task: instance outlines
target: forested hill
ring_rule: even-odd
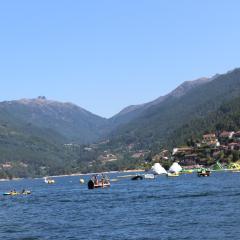
[[[102,118],[91,113],[71,103],[65,103],[49,100],[44,97],[39,97],[35,99],[24,99],[13,101],[7,101],[0,103],[0,109],[9,115],[14,120],[23,122],[27,124],[35,126],[41,129],[49,129],[62,135],[68,142],[83,143],[90,143],[97,140],[102,135],[105,128],[106,119]]]
[[[15,101],[6,101],[0,103],[0,178],[9,177],[16,177],[37,176],[70,173],[79,170],[78,168],[85,159],[80,156],[79,152],[63,147],[67,144],[78,144],[89,143],[98,139],[102,130],[101,126],[105,124],[106,120],[91,113],[77,106],[70,103],[62,103],[55,101],[48,100],[44,97],[39,97],[35,99],[23,99]]]
[[[168,144],[172,146],[178,146],[185,143],[185,144],[190,140],[201,139],[202,135],[203,134],[212,132],[219,133],[223,131],[240,131],[240,96],[232,100],[225,102],[216,110],[207,114],[205,117],[195,118],[188,122],[173,132],[171,137],[168,140]]]
[[[13,177],[21,177],[42,175],[50,172],[55,173],[59,173],[59,167],[67,169],[67,160],[71,157],[64,151],[62,146],[65,139],[64,137],[50,129],[42,129],[15,118],[2,108],[0,108],[0,178]]]
[[[216,76],[212,77],[214,78],[201,78],[191,81],[186,81],[180,85],[175,89],[169,93],[163,96],[161,96],[154,100],[150,102],[144,104],[134,105],[129,106],[125,108],[117,114],[108,120],[108,124],[110,125],[111,129],[115,129],[115,128],[128,123],[136,119],[142,115],[144,115],[145,112],[152,107],[156,106],[160,106],[160,105],[165,103],[169,98],[177,99],[183,96],[193,89],[197,87],[213,80]]]
[[[152,106],[142,113],[136,118],[129,123],[113,131],[112,136],[112,145],[121,144],[138,143],[141,147],[146,148],[150,147],[155,143],[169,147],[169,142],[174,143],[174,142],[168,140],[176,137],[175,142],[179,142],[180,135],[175,134],[177,130],[194,121],[208,117],[210,113],[216,111],[226,103],[239,97],[240,95],[240,69],[236,69],[225,74],[214,77],[214,79],[204,84],[197,86],[178,98],[170,97],[156,105]]]

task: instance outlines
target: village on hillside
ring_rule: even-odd
[[[135,168],[145,170],[149,170],[154,163],[160,163],[167,170],[174,162],[178,162],[182,166],[184,170],[197,169],[207,167],[214,170],[225,169],[240,169],[240,131],[235,132],[233,131],[223,131],[221,132],[204,134],[200,139],[191,139],[186,142],[186,145],[173,148],[172,150],[163,149],[158,152],[153,153],[150,149],[138,148],[136,147],[136,143],[131,143],[125,146],[122,145],[117,148],[113,148],[109,147],[109,141],[101,142],[97,144],[93,144],[84,147],[83,152],[91,156],[88,167],[97,166],[101,166],[105,169],[118,170],[129,170]]]
[[[178,147],[174,148],[172,152],[167,150],[163,150],[158,154],[153,157],[153,161],[163,163],[170,162],[174,161],[177,162],[186,169],[194,169],[204,167],[210,167],[215,170],[223,168],[234,169],[240,169],[240,164],[239,160],[240,152],[240,131],[235,132],[233,131],[223,131],[217,134],[211,133],[203,135],[201,140],[190,140],[186,146]]]

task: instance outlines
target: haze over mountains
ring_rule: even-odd
[[[225,74],[215,76],[211,78],[202,78],[192,81],[185,82],[168,94],[148,103],[128,107],[109,119],[105,119],[71,103],[63,103],[40,97],[33,99],[25,99],[1,102],[0,107],[0,163],[15,162],[19,169],[19,163],[31,166],[35,171],[27,169],[35,175],[44,174],[38,169],[55,169],[54,173],[71,172],[71,166],[76,166],[76,162],[81,163],[88,159],[83,153],[73,152],[63,148],[63,144],[89,144],[108,139],[112,149],[120,149],[123,145],[133,144],[140,149],[151,149],[153,145],[161,146],[170,148],[178,144],[184,143],[187,138],[195,136],[205,131],[210,131],[223,128],[240,128],[239,112],[240,80],[240,69],[236,69]]]

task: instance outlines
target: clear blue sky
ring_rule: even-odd
[[[240,66],[240,1],[236,0],[102,0],[83,1],[79,0],[28,0],[10,0],[0,2],[0,101],[24,98],[33,98],[43,94],[50,99],[72,102],[102,116],[109,117],[128,105],[146,102],[165,94],[184,81],[225,72],[229,70]]]

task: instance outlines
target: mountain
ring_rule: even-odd
[[[49,129],[61,135],[67,142],[82,143],[87,143],[95,141],[103,134],[104,128],[106,124],[107,120],[91,113],[71,103],[63,103],[46,99],[45,97],[39,97],[35,99],[24,99],[13,101],[7,101],[0,103],[0,109],[5,112],[9,114],[13,118],[42,129]]]
[[[172,139],[179,136],[174,135],[176,130],[182,127],[186,124],[197,119],[203,119],[208,116],[211,112],[217,111],[218,108],[228,102],[240,96],[240,69],[236,69],[225,74],[215,76],[212,79],[200,80],[196,85],[186,82],[170,94],[155,101],[156,104],[152,104],[127,123],[116,129],[112,132],[111,137],[112,144],[121,144],[138,143],[140,147],[150,148],[155,143],[168,147],[174,146],[176,141]],[[131,114],[135,113],[144,107],[138,109],[131,112]]]
[[[97,140],[102,133],[102,126],[106,124],[106,119],[97,116],[71,103],[62,103],[55,101],[48,100],[44,97],[39,97],[35,99],[24,99],[12,101],[0,102],[0,178],[13,177],[23,177],[62,174],[76,172],[79,168],[87,159],[78,144],[89,143]]]
[[[38,176],[56,174],[64,174],[76,172],[118,170],[131,168],[140,164],[140,160],[132,157],[143,153],[150,150],[158,152],[163,147],[168,149],[185,143],[190,138],[197,137],[206,131],[235,130],[240,129],[240,69],[236,69],[225,74],[217,75],[212,78],[203,78],[193,81],[186,81],[170,93],[151,102],[126,108],[109,120],[95,115],[71,103],[65,103],[49,100],[44,97],[39,97],[35,99],[25,99],[1,102],[0,107],[0,178],[7,177],[15,177]],[[108,156],[114,156],[114,161]]]
[[[33,99],[23,99],[11,101],[5,101],[0,103],[0,110],[2,113],[2,117],[6,115],[9,119],[5,122],[12,122],[19,125],[19,129],[23,129],[25,125],[30,126],[36,130],[36,129],[47,132],[46,137],[50,133],[55,137],[54,141],[57,142],[85,144],[94,142],[104,137],[106,137],[113,131],[120,126],[128,123],[139,116],[150,108],[158,105],[170,98],[178,98],[182,96],[192,89],[209,81],[207,78],[203,78],[193,81],[185,82],[169,94],[153,101],[145,104],[128,107],[112,118],[110,119],[106,119],[93,114],[82,108],[71,103],[64,103],[46,99],[45,97],[40,97]]]
[[[64,137],[57,133],[49,129],[43,129],[33,126],[33,125],[15,118],[3,108],[0,108],[0,178],[13,177],[18,177],[37,176],[49,173],[59,173],[65,171],[70,168],[67,166],[72,154],[68,154],[63,148]]]
[[[108,120],[111,125],[113,129],[119,126],[127,123],[138,117],[142,114],[148,109],[153,106],[159,105],[160,104],[168,99],[173,98],[179,98],[183,96],[191,90],[210,81],[215,78],[215,76],[212,78],[200,78],[196,80],[190,81],[186,81],[179,86],[174,90],[168,94],[164,96],[162,96],[150,102],[142,104],[136,105],[132,105],[125,108],[117,114]]]

